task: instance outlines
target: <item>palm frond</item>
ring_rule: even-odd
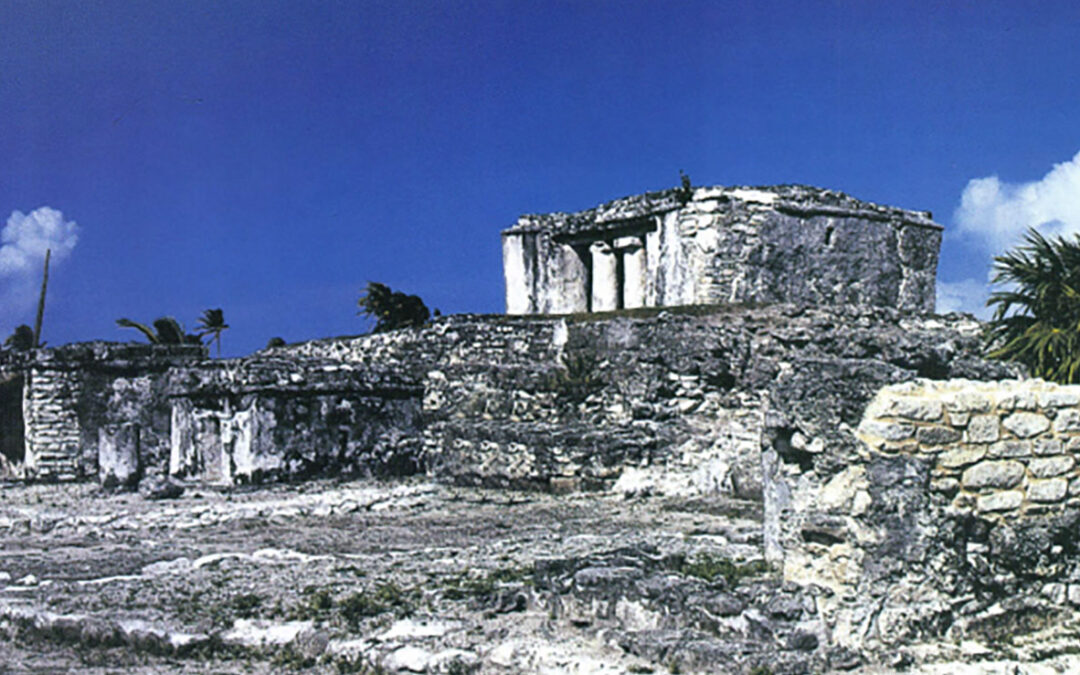
[[[159,344],[160,342],[158,335],[153,329],[141,323],[125,318],[121,318],[116,320],[117,327],[126,328],[133,328],[139,331],[153,344]]]

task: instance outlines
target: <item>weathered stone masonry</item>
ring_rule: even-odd
[[[210,362],[175,370],[170,374],[171,404],[171,450],[168,461],[168,474],[218,484],[230,484],[328,475],[405,474],[415,473],[420,442],[418,436],[421,391],[415,380],[388,370],[313,359],[266,358]]]
[[[893,307],[932,313],[941,228],[924,212],[909,211],[860,201],[838,192],[803,186],[773,186],[757,188],[700,187],[690,194],[669,190],[619,199],[582,212],[523,216],[502,235],[507,310],[508,314],[557,314],[630,308],[727,303],[855,304]]]
[[[782,564],[785,579],[829,590],[818,602],[839,643],[872,648],[936,639],[988,641],[1005,632],[1023,633],[1067,618],[1080,603],[1080,561],[1076,541],[1080,525],[1080,475],[1076,463],[1080,445],[1080,387],[1054,385],[1037,380],[917,380],[883,388],[867,407],[864,418],[852,432],[859,442],[846,467],[828,477],[801,472],[767,472],[766,510],[776,514],[774,559]]]
[[[206,348],[194,346],[165,347],[133,344],[81,343],[24,354],[6,352],[0,365],[0,386],[5,389],[4,423],[0,427],[4,457],[0,461],[0,476],[47,480],[69,480],[97,476],[99,445],[114,447],[117,435],[124,435],[127,444],[136,444],[147,463],[167,452],[169,428],[164,376],[171,367],[205,358]]]

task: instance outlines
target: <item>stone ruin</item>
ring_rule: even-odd
[[[108,485],[134,485],[147,473],[221,485],[333,475],[426,475],[449,484],[562,492],[596,490],[627,495],[721,495],[759,505],[764,556],[808,610],[795,613],[809,669],[824,668],[849,650],[883,654],[931,640],[996,640],[1004,631],[1029,632],[1074,615],[1080,604],[1080,560],[1074,536],[1080,520],[1080,389],[1023,379],[1018,367],[982,358],[982,325],[966,315],[931,315],[940,228],[925,214],[875,206],[829,191],[786,187],[762,189],[701,188],[684,203],[674,191],[614,202],[580,214],[525,217],[503,235],[509,316],[450,315],[417,329],[275,347],[242,359],[210,360],[202,349],[93,343],[7,356],[0,364],[0,468],[9,479],[68,480],[97,477]],[[613,602],[655,603],[621,585]],[[658,307],[629,315],[590,315],[603,309]]]
[[[675,189],[619,199],[581,212],[523,216],[502,234],[507,314],[563,314],[665,306],[744,303],[852,304],[893,307],[918,312],[933,312],[936,268],[942,228],[926,213],[881,206],[851,198],[843,193],[804,186]]]

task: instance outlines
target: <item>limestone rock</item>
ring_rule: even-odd
[[[988,512],[992,512],[1012,510],[1019,508],[1023,502],[1023,493],[1016,491],[1007,491],[987,494],[979,496],[977,502],[979,511]]]
[[[1028,497],[1031,501],[1040,502],[1057,502],[1063,500],[1066,495],[1068,487],[1068,481],[1060,478],[1053,478],[1055,479],[1032,481],[1028,486],[1027,491]]]
[[[1043,457],[1034,459],[1029,462],[1028,466],[1031,473],[1034,477],[1041,478],[1047,478],[1057,476],[1072,470],[1075,465],[1075,461],[1072,456],[1064,455],[1065,456]]]
[[[1031,441],[998,441],[991,445],[988,453],[990,457],[997,458],[1009,458],[1026,457],[1032,455],[1032,445]]]
[[[1058,432],[1071,432],[1080,431],[1080,410],[1074,409],[1066,409],[1059,411],[1054,421],[1054,429]]]
[[[983,461],[965,470],[962,477],[962,482],[965,488],[975,489],[987,487],[1000,488],[1008,488],[1017,485],[1025,474],[1025,468],[1023,464],[1013,461]]]
[[[397,649],[388,655],[382,665],[388,670],[394,672],[409,672],[422,673],[426,671],[434,655],[430,652],[422,648],[410,645],[406,645]]]
[[[916,437],[917,441],[922,445],[931,446],[945,445],[960,440],[961,436],[961,432],[952,428],[941,426],[932,426],[930,427],[921,427],[917,430]]]
[[[144,499],[153,500],[174,499],[179,497],[183,494],[185,489],[183,485],[169,478],[165,478],[155,475],[147,475],[139,484],[139,493]]]
[[[1050,428],[1050,421],[1043,415],[1037,413],[1027,412],[1018,412],[1012,414],[1002,420],[1002,425],[1019,438],[1029,438],[1037,435]]]
[[[937,461],[940,466],[951,469],[963,467],[974,463],[986,457],[987,451],[985,446],[962,446],[944,452],[939,455]]]
[[[967,438],[968,442],[977,443],[990,443],[998,440],[999,436],[999,426],[1000,422],[997,415],[975,415],[969,421],[967,427]]]

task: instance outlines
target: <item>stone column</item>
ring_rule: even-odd
[[[623,307],[628,309],[646,306],[646,284],[645,273],[646,269],[645,250],[640,237],[625,237],[615,240],[614,244],[623,260]]]
[[[99,428],[98,453],[99,478],[102,485],[107,488],[119,487],[134,488],[140,479],[140,426],[133,423],[120,424]]]
[[[595,312],[602,311],[608,311],[617,309],[618,297],[617,261],[615,253],[608,242],[596,242],[591,245],[592,269],[591,309]]]
[[[503,233],[502,238],[504,275],[506,294],[506,314],[527,314],[535,312],[536,290],[532,285],[533,278],[529,253],[535,248],[535,233]]]
[[[589,298],[587,258],[591,255],[588,248],[576,248],[568,244],[555,244],[559,263],[553,283],[558,286],[558,296],[552,304],[551,309],[552,313],[575,313],[587,311]]]

